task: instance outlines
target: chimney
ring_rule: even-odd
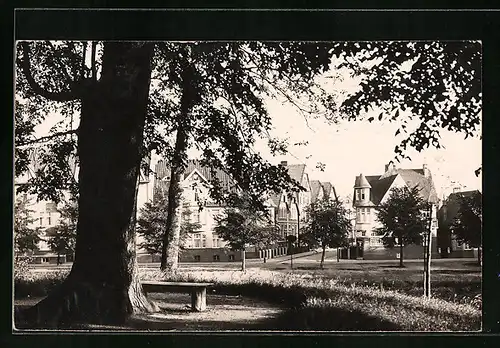
[[[424,163],[422,167],[424,172],[424,176],[427,177],[430,175],[430,172],[426,163]]]
[[[388,171],[392,171],[396,169],[396,167],[393,161],[390,161],[389,163],[385,165],[385,172],[383,173],[387,173]]]
[[[281,161],[280,165],[281,164],[283,166],[287,166],[287,161]]]

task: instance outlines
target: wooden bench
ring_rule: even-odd
[[[204,311],[206,308],[206,291],[207,287],[213,285],[212,283],[202,283],[180,282],[171,282],[149,281],[141,282],[143,289],[145,293],[164,293],[168,292],[181,293],[191,293],[191,310],[198,312]]]

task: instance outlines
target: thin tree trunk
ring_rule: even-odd
[[[427,264],[426,285],[426,297],[429,298],[431,297],[431,260],[432,256],[431,253],[432,237],[430,229],[429,231],[428,244],[427,248],[428,248]]]
[[[172,164],[170,181],[168,193],[167,219],[163,239],[160,269],[163,270],[170,269],[172,270],[178,268],[178,260],[179,242],[181,222],[181,208],[182,189],[180,186],[180,181],[183,174],[183,169]],[[178,142],[178,140],[176,143],[176,151]],[[177,137],[179,140],[179,135]]]
[[[25,312],[23,319],[37,327],[68,327],[77,324],[123,324],[131,314],[146,311],[153,311],[159,309],[147,300],[140,285],[135,250],[135,217],[140,156],[149,90],[153,45],[124,42],[106,42],[104,46],[101,78],[87,93],[82,100],[81,119],[78,138],[79,172],[79,219],[77,225],[76,250],[72,269],[66,280],[46,298]]]
[[[242,261],[241,265],[241,269],[244,273],[246,270],[246,250],[243,248],[241,251],[241,261]]]
[[[57,255],[57,259],[56,264],[59,265],[60,265],[60,254],[58,251]]]
[[[326,245],[322,245],[322,254],[321,258],[320,267],[322,270],[324,267],[324,263],[326,251]]]
[[[190,126],[189,113],[196,102],[197,98],[194,79],[194,67],[187,62],[184,65],[182,73],[182,93],[180,103],[180,112],[176,137],[176,142],[173,156],[171,162],[171,175],[168,193],[168,197],[167,218],[163,240],[160,269],[163,270],[169,269],[173,270],[178,268],[179,249],[180,234],[182,219],[182,188],[180,185],[185,169],[184,165],[188,143],[189,136],[188,131]]]
[[[400,267],[404,267],[403,262],[403,250],[404,248],[402,240],[400,242]]]

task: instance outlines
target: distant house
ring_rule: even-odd
[[[300,238],[299,231],[303,225],[307,220],[306,209],[310,204],[321,199],[337,199],[337,195],[334,186],[329,182],[321,182],[317,180],[310,180],[306,165],[304,164],[290,164],[286,161],[282,161],[280,165],[286,168],[291,178],[299,182],[305,190],[296,193],[288,192],[282,192],[278,194],[271,195],[271,199],[276,207],[276,222],[280,228],[284,241],[287,235],[295,235],[298,239],[300,244]]]
[[[481,193],[477,190],[465,191],[460,192],[456,191],[450,194],[444,202],[438,212],[439,227],[438,232],[438,250],[442,257],[446,258],[447,257],[453,258],[457,257],[477,257],[477,248],[472,248],[466,243],[459,243],[456,239],[451,228],[452,223],[458,212],[460,207],[460,197],[466,197],[477,196],[482,197]]]
[[[353,206],[356,212],[355,229],[355,237],[358,248],[358,255],[366,259],[376,258],[385,259],[399,258],[399,252],[395,249],[385,249],[382,243],[381,237],[375,233],[375,229],[381,225],[377,220],[376,211],[378,205],[386,201],[390,195],[391,189],[398,187],[405,187],[412,188],[418,185],[421,196],[424,200],[432,203],[432,210],[431,214],[432,218],[431,229],[433,240],[435,240],[437,235],[437,207],[438,199],[430,171],[424,163],[423,168],[411,169],[399,169],[391,162],[385,166],[385,170],[383,174],[366,176],[361,174],[355,178],[353,201]],[[405,258],[418,258],[422,257],[423,249],[421,246],[407,246],[405,249]],[[435,241],[433,249],[437,250]]]
[[[190,210],[192,221],[201,225],[199,231],[190,235],[186,242],[185,249],[180,256],[180,260],[184,262],[239,261],[240,253],[225,249],[227,243],[214,232],[216,224],[216,217],[223,212],[226,206],[215,202],[209,195],[211,180],[216,179],[224,189],[232,191],[238,189],[235,181],[224,171],[217,169],[213,178],[211,170],[198,160],[189,160],[187,167],[181,179],[182,197],[186,208]],[[170,182],[170,169],[165,161],[160,160],[155,166],[154,192],[167,194]],[[247,251],[247,258],[254,258],[259,256],[259,251],[251,246]],[[267,203],[272,220],[274,220],[275,206],[270,199]],[[145,252],[141,251],[142,255],[141,259],[150,258]]]

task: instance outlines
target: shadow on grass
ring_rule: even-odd
[[[310,331],[312,330],[317,331],[397,331],[402,330],[400,326],[392,322],[376,317],[367,315],[359,311],[348,311],[331,307],[305,307],[286,311],[274,319],[274,325],[277,330]]]
[[[249,322],[244,320],[235,320],[228,317],[226,321],[214,320],[203,320],[197,321],[191,320],[155,318],[149,315],[136,315],[128,319],[126,323],[122,326],[98,325],[76,325],[67,330],[110,331],[108,330],[133,331],[198,331],[202,330],[213,331],[226,330],[231,331],[235,330],[252,331],[366,331],[397,331],[402,329],[397,324],[374,317],[369,316],[357,311],[349,312],[334,308],[302,308],[286,310],[277,316]],[[31,328],[16,322],[17,329],[29,329]]]

